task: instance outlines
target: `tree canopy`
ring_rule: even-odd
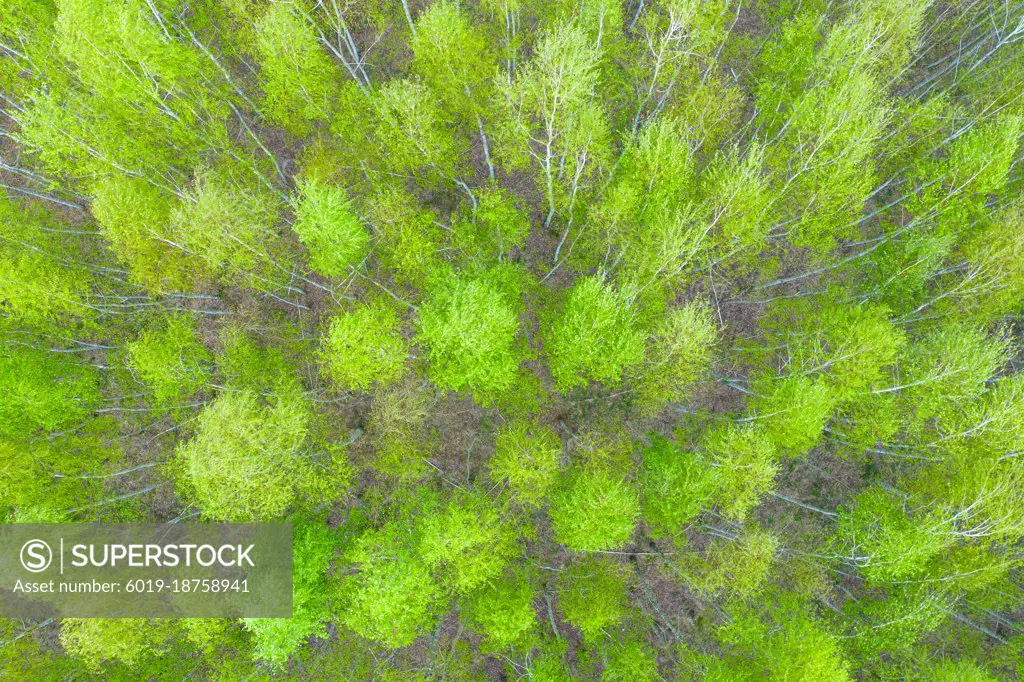
[[[4,523],[285,523],[293,528],[292,618],[0,619],[0,678],[16,680],[628,680],[932,682],[1018,680],[1024,659],[1024,194],[1024,3],[1020,0],[758,0],[3,0],[0,15],[0,514]]]

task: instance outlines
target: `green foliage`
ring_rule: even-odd
[[[195,274],[190,271],[185,254],[166,241],[175,241],[169,226],[173,203],[161,190],[139,179],[113,173],[93,183],[91,211],[116,255],[128,265],[133,279],[157,292],[176,290],[185,287]]]
[[[516,313],[516,298],[508,295],[486,279],[460,279],[444,283],[419,309],[420,340],[426,347],[430,374],[435,384],[444,389],[473,392],[477,396],[495,395],[510,388],[515,380],[519,361],[515,341],[519,324]]]
[[[797,372],[813,376],[821,374],[823,382],[839,406],[859,400],[874,389],[881,389],[889,384],[889,370],[898,359],[906,343],[906,334],[889,319],[889,311],[882,307],[866,305],[831,305],[825,300],[823,310],[815,310],[809,305],[798,304],[794,309],[796,317],[795,324],[803,332],[797,342],[787,344],[786,350]]]
[[[44,65],[43,72],[59,68],[66,73],[53,82],[57,87],[45,93],[38,90],[22,122],[27,147],[38,149],[42,160],[53,172],[91,178],[109,172],[145,175],[155,180],[174,167],[197,162],[201,155],[228,143],[225,129],[216,122],[224,116],[223,89],[209,71],[201,52],[168,37],[161,14],[140,0],[132,0],[111,6],[86,0],[72,0],[60,3],[46,58],[58,62]]]
[[[197,331],[193,320],[184,316],[168,317],[160,327],[146,331],[127,346],[129,365],[139,379],[149,387],[158,405],[169,405],[174,401],[188,396],[206,387],[210,381],[210,374],[205,365],[212,359],[209,353],[196,339]]]
[[[1009,169],[1018,148],[1019,139],[1024,129],[1024,119],[1012,113],[1004,113],[983,123],[973,126],[952,142],[946,156],[940,159],[929,159],[921,163],[920,173],[927,186],[920,196],[915,198],[910,210],[932,213],[940,231],[950,231],[971,218],[983,213],[986,197],[1000,192],[1007,182]]]
[[[640,500],[634,485],[620,474],[603,468],[591,468],[569,472],[553,495],[550,509],[551,521],[556,539],[574,551],[592,551],[617,549],[626,545],[630,540],[640,513]]]
[[[242,325],[237,323],[231,323],[221,328],[221,350],[217,358],[218,370],[225,385],[231,389],[245,389],[267,394],[276,392],[283,385],[288,386],[294,384],[295,369],[281,346],[265,343]]]
[[[471,213],[453,224],[455,235],[455,242],[468,252],[472,257],[487,261],[500,259],[511,250],[522,247],[530,231],[530,223],[527,215],[512,202],[512,197],[501,188],[488,188],[479,193],[476,204]]]
[[[962,301],[957,312],[962,315],[976,317],[984,321],[997,318],[1005,314],[1019,312],[1024,272],[1020,265],[1024,260],[1024,244],[1020,232],[1012,228],[1024,219],[1024,202],[1018,200],[999,211],[992,220],[965,241],[963,245],[965,259],[972,274],[983,282],[976,287],[963,290],[955,289],[950,292],[956,300]]]
[[[362,306],[331,318],[322,342],[320,358],[324,370],[334,386],[341,390],[356,390],[365,391],[375,385],[386,386],[400,379],[405,370],[408,353],[407,345],[400,331],[400,320],[392,308],[377,302],[368,306]]]
[[[369,235],[342,189],[328,186],[316,180],[302,182],[296,207],[296,218],[292,227],[310,254],[310,266],[314,271],[329,277],[340,277],[362,260],[368,248]]]
[[[794,245],[824,252],[834,248],[836,238],[849,239],[855,218],[869,195],[874,178],[872,156],[881,137],[888,113],[883,103],[872,59],[876,37],[871,24],[849,20],[835,25],[820,48],[811,56],[821,24],[811,13],[794,18],[784,29],[780,41],[764,52],[765,67],[775,77],[762,81],[759,88],[760,110],[773,128],[781,122],[780,109],[789,108],[778,144],[768,149],[769,157],[780,170],[781,199],[789,212],[800,216],[789,233]],[[783,157],[793,162],[788,165],[778,163]]]
[[[936,330],[912,346],[900,368],[899,386],[901,399],[906,402],[908,411],[922,422],[934,418],[945,422],[966,406],[978,401],[985,392],[987,384],[1004,363],[1010,350],[1007,340],[991,337],[978,327],[959,324],[952,324]]]
[[[426,419],[430,405],[429,397],[418,387],[408,382],[376,394],[368,423],[368,430],[376,450],[374,468],[386,477],[404,481],[418,478],[426,468],[425,461],[432,445],[430,436],[427,430]]]
[[[538,505],[545,500],[557,477],[562,449],[562,444],[556,433],[549,428],[532,424],[525,420],[515,420],[504,427],[496,436],[494,454],[489,462],[490,474],[495,483],[506,482],[516,500],[528,505]]]
[[[698,516],[711,501],[717,490],[718,484],[717,473],[700,454],[679,449],[668,439],[656,435],[651,437],[651,445],[644,450],[640,480],[642,491],[643,517],[651,526],[654,536],[675,535],[682,534],[690,522]]]
[[[496,650],[501,650],[523,640],[536,625],[537,617],[533,604],[534,592],[527,575],[522,571],[507,569],[505,574],[470,593],[463,602],[465,615],[472,629],[485,636],[488,646]]]
[[[867,578],[876,582],[896,581],[917,576],[925,569],[930,559],[950,545],[955,539],[946,531],[944,519],[926,511],[912,516],[908,515],[905,500],[882,488],[872,487],[859,494],[853,503],[851,510],[843,514],[840,525],[840,541],[846,543]]]
[[[531,658],[528,673],[531,678],[548,682],[566,682],[573,679],[565,660],[566,648],[565,641],[557,638],[553,641],[546,641],[536,656]]]
[[[303,481],[306,465],[302,457],[309,429],[308,409],[302,400],[292,395],[281,394],[267,405],[251,391],[232,391],[220,395],[202,411],[199,417],[196,435],[179,446],[176,455],[180,469],[179,484],[183,493],[194,501],[206,517],[226,521],[260,521],[280,515],[292,504]]]
[[[648,342],[645,363],[641,366],[638,390],[638,399],[646,409],[652,411],[668,403],[684,401],[692,395],[693,388],[700,380],[705,378],[713,362],[717,333],[710,308],[701,302],[693,302],[684,307],[670,311],[658,324]]]
[[[774,680],[802,680],[810,682],[851,681],[850,664],[844,659],[839,639],[827,631],[816,617],[790,595],[781,595],[771,607],[773,611],[760,616],[749,611],[734,610],[731,623],[722,628],[721,637],[728,643],[753,655],[750,669]]]
[[[602,682],[653,682],[660,679],[658,672],[657,651],[645,642],[639,640],[629,639],[624,641],[617,642],[606,650],[604,654],[604,666],[601,677]]]
[[[550,223],[560,203],[563,211],[570,210],[580,183],[594,174],[607,153],[608,131],[604,113],[594,97],[598,78],[599,49],[585,30],[570,23],[561,23],[549,29],[540,37],[532,59],[513,79],[501,84],[500,95],[504,114],[499,122],[498,155],[509,168],[515,169],[531,167],[535,172],[538,185],[545,188],[548,211],[545,223]]]
[[[703,445],[719,468],[719,488],[715,499],[724,515],[735,520],[742,520],[759,503],[761,496],[772,489],[778,468],[776,461],[776,450],[774,444],[761,429],[747,425],[743,426],[730,426],[709,432]]]
[[[883,650],[903,656],[909,655],[915,644],[945,622],[948,618],[950,605],[942,595],[931,590],[926,584],[892,585],[887,591],[887,600],[872,599],[857,603],[846,604],[843,611],[844,621],[849,624],[853,635],[852,644],[860,660],[873,661]]]
[[[377,92],[374,102],[379,123],[376,132],[376,140],[385,152],[387,167],[398,173],[413,173],[421,170],[449,177],[455,172],[457,153],[454,140],[441,124],[442,117],[436,101],[426,87],[416,81],[404,80],[391,80]]]
[[[433,212],[423,209],[415,199],[402,191],[393,189],[384,189],[370,198],[368,214],[372,222],[379,255],[384,266],[393,271],[396,279],[417,287],[425,287],[436,276],[440,266],[438,255],[440,236],[435,224],[436,216]]]
[[[97,308],[89,302],[92,284],[90,274],[81,267],[68,265],[62,258],[63,245],[54,243],[48,232],[54,229],[45,212],[19,206],[0,195],[0,273],[0,309],[9,324],[22,324],[39,329],[68,325],[94,317]]]
[[[8,523],[292,522],[295,532],[292,618],[0,620],[0,678],[18,680],[440,679],[809,681],[1015,679],[1022,652],[1020,544],[1024,536],[1024,386],[1018,339],[1024,310],[1022,5],[925,0],[703,0],[434,0],[375,3],[364,0],[6,0],[0,17],[0,513]]]
[[[332,560],[336,543],[333,534],[325,527],[314,524],[304,524],[295,528],[293,554],[293,616],[288,619],[244,619],[244,625],[252,634],[255,658],[280,666],[311,636],[326,636],[325,622],[329,615],[326,604],[321,598],[326,583],[325,574]]]
[[[261,72],[261,82],[265,95],[264,107],[268,120],[300,136],[307,131],[310,122],[326,120],[330,113],[333,91],[339,85],[338,72],[319,43],[314,26],[291,3],[272,1],[256,25],[255,46]]]
[[[46,351],[14,346],[0,351],[0,383],[5,389],[0,396],[0,436],[7,438],[19,438],[31,435],[39,429],[54,431],[79,421],[93,409],[100,399],[98,376],[92,368],[75,363],[66,355],[51,354]]]
[[[483,35],[475,30],[465,10],[450,0],[442,0],[431,5],[417,18],[416,31],[412,38],[411,45],[414,57],[412,66],[415,73],[421,77],[440,102],[444,102],[447,113],[464,125],[477,126],[476,118],[485,106],[492,74],[487,53],[487,43]]]
[[[687,572],[693,571],[699,575],[694,581],[695,586],[709,594],[724,594],[731,598],[743,600],[756,595],[766,587],[771,577],[779,547],[779,538],[771,533],[751,527],[740,536],[723,541],[716,541],[705,556],[699,559],[704,566],[686,566]]]
[[[680,120],[664,117],[650,122],[630,140],[620,160],[616,183],[608,189],[604,203],[597,208],[597,217],[604,229],[601,249],[606,241],[619,249],[617,278],[625,285],[630,284],[642,290],[651,288],[650,297],[662,295],[673,286],[683,283],[686,270],[697,254],[707,233],[698,206],[692,201],[695,176],[693,145],[687,138],[689,132]]]
[[[628,578],[625,568],[614,562],[601,557],[589,557],[578,560],[561,571],[558,581],[558,599],[559,607],[566,620],[581,630],[586,640],[597,639],[603,632],[619,623],[626,617],[629,606],[626,591]]]
[[[796,455],[804,454],[818,443],[834,410],[835,401],[827,386],[819,381],[812,381],[805,376],[795,375],[779,379],[767,378],[753,385],[757,396],[751,403],[752,417],[781,453]]]
[[[995,682],[996,678],[979,666],[966,660],[958,661],[945,661],[932,665],[921,678],[930,682]]]
[[[370,531],[359,537],[345,558],[356,566],[358,573],[345,579],[348,605],[342,616],[342,622],[357,633],[390,648],[406,647],[434,623],[437,615],[437,604],[440,588],[433,578],[429,568],[410,546],[408,530],[401,527],[400,522],[393,522],[380,530]]]
[[[420,530],[419,552],[426,564],[442,575],[456,593],[464,594],[495,580],[500,573],[512,549],[509,532],[500,520],[498,508],[487,498],[478,494],[457,495],[437,510],[429,507],[425,510]]]
[[[110,619],[67,619],[62,622],[61,643],[64,648],[86,664],[95,673],[99,673],[102,662],[109,661],[123,663],[129,666],[137,665],[149,657],[162,655],[173,636],[172,621],[135,618],[114,618]]]
[[[589,277],[580,280],[571,291],[560,316],[551,330],[551,348],[549,352],[552,375],[561,390],[565,391],[593,380],[613,386],[620,382],[625,369],[636,364],[642,360],[644,338],[637,326],[630,302],[626,296],[598,277]]]
[[[832,388],[838,395],[852,397],[854,393],[882,383],[885,369],[894,362],[905,344],[905,335],[884,317],[886,311],[882,309],[855,309],[843,309],[827,322],[831,327],[827,343],[831,346],[821,369],[826,369]]]
[[[253,278],[257,281],[269,273],[270,250],[276,239],[270,228],[276,218],[276,207],[267,194],[257,188],[240,185],[216,172],[205,170],[197,174],[193,188],[182,203],[171,213],[171,228],[183,241],[182,245],[204,263],[209,273],[232,282],[243,282]]]
[[[125,460],[125,454],[117,441],[110,439],[109,429],[117,423],[113,415],[73,425],[58,432],[49,432],[49,439],[0,440],[0,502],[5,508],[3,512],[10,522],[29,523],[53,523],[69,521],[70,514],[66,510],[89,508],[104,496],[104,479],[87,477],[92,473],[107,470],[116,471]]]
[[[752,258],[764,249],[767,230],[766,217],[773,194],[764,176],[765,149],[762,145],[753,143],[744,150],[737,146],[720,156],[707,170],[703,180],[715,216],[721,227],[714,236],[717,248],[729,256],[743,255],[745,268],[753,267]]]

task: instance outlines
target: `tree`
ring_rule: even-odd
[[[287,619],[265,618],[244,619],[244,626],[252,633],[255,645],[255,658],[280,666],[311,636],[322,636],[326,634],[325,622],[329,616],[326,604],[319,598],[326,585],[325,574],[331,563],[336,543],[332,533],[325,527],[313,524],[305,524],[297,527],[294,533],[295,538],[292,581],[293,586],[292,617]]]
[[[280,327],[273,341],[259,337],[242,323],[237,321],[222,326],[219,340],[220,352],[216,359],[221,382],[229,389],[250,391],[264,395],[276,394],[282,387],[295,388],[295,380],[298,370],[293,357],[287,353],[289,343],[287,327]]]
[[[901,656],[908,656],[918,642],[948,620],[951,605],[947,597],[926,584],[912,583],[891,585],[887,590],[887,599],[866,599],[858,603],[845,604],[843,611],[844,621],[848,624],[856,656],[861,660],[875,661],[879,652],[889,651]]]
[[[88,0],[71,0],[60,4],[50,41],[50,52],[66,61],[50,66],[63,72],[48,93],[38,92],[25,112],[22,128],[27,147],[38,149],[45,164],[55,173],[87,178],[115,172],[147,178],[152,184],[174,187],[182,169],[198,164],[200,158],[226,146],[224,92],[218,80],[210,74],[201,53],[169,37],[159,9],[139,0],[132,0],[116,5],[99,5]]]
[[[385,167],[395,173],[415,173],[425,169],[446,179],[452,178],[455,173],[459,152],[451,134],[441,126],[442,117],[436,98],[419,82],[407,80],[393,80],[381,88],[376,95],[374,101],[378,124],[375,134],[376,141],[385,151]]]
[[[620,382],[626,369],[639,363],[643,356],[644,335],[637,327],[634,313],[627,297],[597,277],[587,277],[578,281],[571,291],[559,318],[552,327],[549,354],[552,374],[560,389],[565,391],[593,380],[613,386]]]
[[[623,639],[608,647],[604,652],[604,665],[601,676],[602,682],[625,682],[629,681],[650,682],[660,679],[658,672],[658,662],[656,649],[645,642],[637,639]]]
[[[355,565],[357,572],[344,579],[347,606],[342,616],[342,622],[357,633],[390,648],[399,648],[409,645],[436,621],[440,589],[432,576],[429,568],[410,546],[408,531],[401,528],[401,522],[396,521],[378,530],[368,531],[357,539],[354,546],[345,556],[346,560]]]
[[[491,582],[500,574],[512,549],[511,537],[499,518],[497,507],[483,495],[470,493],[451,497],[440,509],[428,504],[420,529],[419,552],[426,564],[437,571],[457,594],[464,594]]]
[[[531,677],[542,680],[550,680],[554,682],[567,682],[573,679],[565,659],[567,647],[563,639],[555,638],[544,641],[540,647],[537,655],[532,657],[529,663],[528,672]]]
[[[990,336],[978,327],[954,322],[935,329],[909,348],[900,368],[897,385],[886,390],[897,391],[907,410],[918,423],[934,418],[941,422],[949,419],[953,413],[962,412],[964,407],[979,400],[1001,366],[1005,363],[1009,350],[1008,340]]]
[[[331,318],[322,339],[320,357],[324,371],[337,389],[366,391],[373,386],[388,386],[399,380],[406,370],[406,360],[409,354],[406,342],[401,333],[399,318],[391,307],[379,302],[366,306],[362,306]]]
[[[594,640],[607,629],[619,623],[626,617],[629,606],[626,592],[628,575],[623,567],[612,561],[599,557],[586,557],[573,562],[559,574],[557,590],[560,610],[566,619],[581,630],[585,639]]]
[[[699,67],[701,61],[714,59],[716,44],[725,38],[730,2],[693,3],[682,1],[653,2],[649,9],[641,6],[633,15],[629,30],[637,30],[640,40],[627,46],[626,67],[632,97],[627,103],[634,112],[631,123],[634,130],[644,121],[667,109],[680,97],[678,93],[701,73]],[[702,70],[706,74],[711,70],[707,68]]]
[[[994,682],[997,678],[992,676],[983,668],[968,660],[962,660],[958,661],[946,660],[930,666],[922,678],[930,682]]]
[[[539,41],[533,59],[516,77],[499,85],[504,107],[500,133],[499,155],[510,169],[534,166],[538,176],[538,184],[545,188],[548,209],[544,226],[550,225],[558,206],[568,194],[569,205],[562,209],[571,213],[577,192],[600,165],[606,152],[607,124],[604,113],[594,99],[600,53],[583,29],[563,22],[548,30]]]
[[[652,412],[669,403],[684,401],[692,395],[693,387],[706,376],[712,365],[717,337],[717,331],[710,308],[702,302],[697,301],[671,311],[658,322],[654,332],[648,339],[644,362],[637,371],[638,400],[646,412]]]
[[[302,457],[309,430],[309,418],[306,406],[300,398],[283,393],[266,405],[254,392],[242,390],[221,394],[201,412],[196,435],[178,447],[176,455],[179,470],[178,483],[184,495],[192,499],[207,518],[233,522],[260,521],[280,515],[294,502],[305,478],[305,465]]]
[[[82,661],[95,673],[100,672],[102,661],[115,661],[131,666],[137,665],[147,658],[162,655],[173,638],[172,621],[156,619],[122,618],[107,619],[67,619],[62,623],[61,642],[64,647]]]
[[[963,241],[962,248],[969,274],[980,283],[965,289],[951,288],[949,296],[959,315],[975,317],[983,323],[1020,310],[1022,282],[1020,265],[1024,246],[1020,233],[1012,229],[1012,225],[1019,224],[1024,217],[1024,202],[1018,200],[1004,207],[972,235]]]
[[[792,375],[782,378],[766,377],[754,384],[756,398],[751,402],[750,409],[753,414],[749,417],[772,441],[780,453],[796,456],[805,453],[816,445],[821,438],[824,430],[835,409],[835,399],[829,389],[821,380],[813,381],[802,375]]]
[[[464,613],[472,629],[486,637],[488,646],[496,650],[501,650],[523,640],[536,625],[537,615],[533,606],[534,590],[525,571],[507,568],[501,578],[487,583],[468,595],[464,600]]]
[[[102,621],[0,619],[0,679],[436,679],[815,681],[1015,678],[1024,640],[1020,548],[1024,532],[1024,383],[1018,339],[1024,313],[1023,3],[919,0],[779,0],[479,0],[5,0],[0,16],[0,513],[7,522],[290,522],[294,529],[293,617]]]
[[[488,265],[507,256],[511,250],[522,247],[530,231],[529,217],[513,203],[513,197],[500,188],[486,188],[478,194],[476,203],[471,212],[453,223],[454,241],[458,246],[466,251],[470,258]]]
[[[779,539],[775,534],[756,528],[746,528],[741,535],[720,541],[716,539],[706,555],[695,560],[696,566],[684,564],[684,575],[700,590],[708,595],[725,594],[729,599],[744,600],[752,598],[769,586],[779,549]]]
[[[663,300],[668,291],[682,283],[708,232],[704,212],[694,199],[695,177],[694,145],[688,138],[690,133],[679,119],[665,116],[650,122],[629,139],[604,198],[595,208],[593,218],[602,231],[588,235],[598,243],[590,247],[593,257],[607,259],[607,248],[614,247],[617,251],[617,278],[622,286],[633,286],[653,300]]]
[[[527,505],[539,505],[544,501],[557,478],[562,450],[561,439],[549,428],[533,424],[525,420],[516,420],[501,429],[495,438],[495,452],[489,463],[491,478],[497,483],[507,483],[515,499]]]
[[[764,615],[737,610],[733,612],[731,623],[722,628],[721,638],[741,650],[751,651],[754,660],[749,664],[751,671],[779,680],[805,680],[809,682],[842,681],[847,682],[851,679],[849,662],[844,659],[839,639],[825,628],[818,618],[791,595],[783,594],[764,606]]]
[[[881,99],[872,47],[877,45],[877,26],[852,20],[836,24],[814,57],[803,56],[794,69],[787,47],[765,50],[765,70],[782,75],[763,79],[758,91],[762,111],[772,128],[783,133],[778,145],[768,149],[769,165],[783,170],[778,180],[780,199],[789,215],[799,212],[799,219],[789,231],[795,245],[822,252],[833,249],[836,237],[850,239],[855,220],[869,194],[873,178],[872,156],[883,130],[888,113]],[[813,46],[818,29],[811,15],[793,18],[792,33],[784,36],[805,51]],[[789,104],[788,115],[780,128],[779,110]]]
[[[440,248],[440,234],[435,224],[436,216],[433,212],[423,209],[415,199],[401,190],[387,188],[370,197],[368,213],[373,229],[379,257],[383,266],[393,271],[398,280],[423,289],[432,283],[441,267],[438,252]]]
[[[999,193],[1006,186],[1009,170],[1019,146],[1019,139],[1024,128],[1024,120],[1016,113],[1005,112],[975,126],[967,126],[952,140],[947,154],[942,158],[927,158],[920,162],[916,179],[924,186],[920,196],[913,198],[908,207],[913,212],[926,215],[936,223],[937,230],[941,232],[955,231],[957,226],[985,212],[986,197]]]
[[[342,189],[329,186],[315,179],[303,182],[299,188],[299,197],[296,203],[296,219],[292,227],[310,254],[310,266],[314,271],[329,277],[341,277],[352,267],[357,266],[366,254],[370,239],[369,235]]]
[[[718,474],[700,454],[679,449],[668,439],[654,434],[650,446],[643,451],[643,465],[640,476],[643,506],[643,518],[650,524],[655,537],[682,534],[689,523],[699,515],[711,502],[718,488]]]
[[[709,432],[703,445],[719,468],[719,488],[715,498],[725,516],[741,521],[759,502],[762,495],[772,489],[777,471],[775,446],[762,430],[748,425],[740,426],[732,425]]]
[[[880,487],[872,487],[859,494],[850,511],[842,510],[839,539],[848,546],[851,556],[860,566],[865,577],[877,583],[902,580],[920,575],[931,558],[951,545],[955,538],[943,531],[944,519],[926,511],[916,518],[908,515],[905,500]]]
[[[414,56],[412,66],[415,73],[422,78],[438,100],[444,103],[449,125],[454,124],[466,130],[478,129],[492,180],[493,172],[483,120],[492,88],[493,69],[486,42],[481,34],[475,32],[465,12],[454,2],[443,0],[433,4],[418,17],[411,45]]]
[[[99,379],[94,369],[71,361],[68,356],[51,354],[44,350],[14,347],[5,349],[0,355],[0,378],[5,389],[0,398],[0,435],[9,438],[20,438],[32,435],[39,430],[51,431],[73,424],[86,416],[100,400]]]
[[[142,334],[127,346],[130,366],[140,380],[149,387],[158,405],[169,405],[174,401],[192,394],[206,387],[210,382],[211,376],[206,366],[212,358],[209,353],[196,339],[197,331],[193,320],[184,316],[172,316]]]
[[[183,289],[200,273],[192,273],[185,251],[174,246],[175,237],[169,225],[174,202],[165,192],[141,179],[120,174],[110,174],[96,181],[91,188],[91,211],[118,258],[129,266],[132,279],[158,293]]]
[[[376,470],[386,477],[401,481],[415,480],[426,471],[425,461],[433,444],[426,422],[430,404],[430,398],[423,387],[409,381],[380,392],[375,396],[367,426],[367,430],[373,442],[376,452],[373,465]]]
[[[86,269],[67,260],[67,255],[73,255],[77,244],[54,240],[52,233],[61,231],[59,224],[49,218],[45,211],[17,205],[0,194],[0,222],[4,227],[0,244],[0,307],[8,324],[24,324],[40,330],[71,326],[80,321],[90,321],[101,310],[90,301],[94,285],[93,278]]]
[[[774,195],[765,175],[765,147],[754,141],[744,150],[738,145],[719,155],[701,178],[712,215],[711,220],[716,227],[711,235],[717,252],[744,273],[758,264],[755,259],[766,247],[765,239],[770,226],[767,221]]]
[[[457,278],[445,283],[422,305],[419,311],[420,340],[425,345],[431,378],[440,388],[458,391],[469,391],[478,396],[492,396],[510,388],[515,380],[519,362],[515,341],[519,324],[516,312],[516,297],[502,291],[486,278],[468,279]]]
[[[204,263],[209,273],[233,283],[247,284],[254,281],[258,286],[270,275],[280,277],[279,273],[273,272],[271,253],[277,245],[277,236],[273,231],[277,210],[275,203],[265,192],[253,186],[240,185],[212,170],[202,170],[196,176],[193,189],[171,215],[172,229],[181,241],[178,246]]]
[[[308,133],[311,123],[328,120],[332,112],[335,89],[341,88],[340,74],[319,43],[314,28],[306,18],[289,3],[272,1],[255,25],[255,46],[261,73],[261,82],[265,94],[264,107],[268,120],[299,136]]]
[[[897,361],[906,343],[906,333],[891,321],[885,308],[867,305],[849,306],[831,305],[826,301],[823,310],[812,312],[808,309],[799,312],[800,326],[808,330],[798,343],[788,345],[787,350],[793,358],[793,366],[803,373],[814,376],[819,373],[840,408],[889,383],[889,371]]]
[[[550,510],[552,525],[556,539],[574,551],[592,551],[617,549],[626,545],[631,539],[640,511],[639,497],[632,483],[616,472],[595,467],[568,472],[553,495]]]

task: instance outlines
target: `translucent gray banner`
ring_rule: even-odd
[[[0,524],[0,617],[31,619],[54,617],[121,618],[292,617],[292,527],[288,524]]]

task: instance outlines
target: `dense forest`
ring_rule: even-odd
[[[1024,2],[1016,0],[134,0],[2,0],[0,27],[0,501],[4,522],[286,522],[294,525],[293,618],[0,620],[0,678],[7,680],[752,680],[1016,681],[1024,652],[1024,193]]]

